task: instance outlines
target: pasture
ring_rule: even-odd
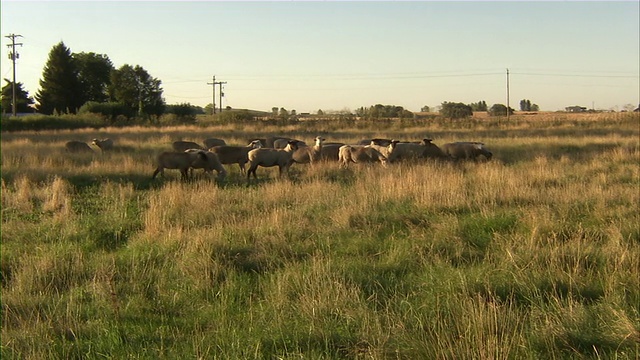
[[[2,199],[2,348],[1,359],[131,358],[266,359],[639,359],[640,350],[640,118],[637,113],[513,116],[511,120],[475,119],[463,121],[303,122],[286,126],[239,124],[161,128],[132,127],[66,131],[3,132],[1,141]],[[352,143],[374,136],[414,141],[430,137],[437,146],[452,141],[481,141],[495,154],[490,162],[455,162],[432,160],[388,164],[352,164],[344,170],[335,162],[292,165],[288,178],[278,179],[277,168],[257,168],[259,180],[248,185],[237,165],[225,165],[229,176],[222,184],[199,174],[191,181],[180,181],[178,170],[165,170],[166,178],[151,179],[155,156],[177,140],[197,141],[212,137],[225,139],[228,144],[246,145],[248,139],[280,134],[310,142],[319,134],[329,141]],[[72,154],[64,152],[66,140],[114,139],[113,152]]]

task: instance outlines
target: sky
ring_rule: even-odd
[[[142,66],[152,77],[161,80],[166,104],[188,103],[203,107],[213,102],[212,80],[224,82],[222,106],[268,111],[275,107],[305,112],[353,110],[378,104],[401,106],[410,111],[419,111],[424,105],[433,108],[445,102],[507,104],[518,110],[520,100],[527,99],[545,111],[557,111],[575,105],[608,110],[622,110],[628,103],[636,107],[640,102],[640,1],[558,1],[536,2],[510,1],[439,2],[425,1],[277,1],[30,1],[2,0],[1,7],[2,57],[0,70],[2,78],[12,80],[12,64],[8,56],[11,33],[18,36],[16,79],[32,97],[36,94],[50,50],[61,41],[74,53],[89,52],[107,55],[117,69],[125,64]],[[215,104],[220,107],[217,85]]]

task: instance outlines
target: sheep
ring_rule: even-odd
[[[442,149],[444,153],[450,157],[455,160],[465,159],[477,161],[479,156],[484,156],[487,160],[491,160],[493,154],[489,150],[485,148],[483,143],[477,142],[456,142],[452,143],[448,143],[443,145]]]
[[[357,163],[366,162],[375,162],[380,161],[383,166],[386,166],[387,162],[387,158],[377,150],[371,146],[351,145],[344,145],[339,148],[339,159],[341,167],[347,167],[349,162]]]
[[[94,138],[91,144],[96,146],[101,149],[102,152],[108,151],[113,149],[114,144],[112,139],[108,138],[100,139]]]
[[[172,145],[174,151],[179,152],[183,152],[189,149],[194,149],[205,150],[203,147],[198,144],[194,142],[186,141],[174,141]]]
[[[339,150],[341,146],[346,145],[343,143],[323,143],[321,150],[320,157],[321,160],[328,161],[338,161],[339,159]]]
[[[226,145],[226,144],[225,140],[217,138],[208,138],[203,141],[204,147],[205,149],[209,149],[215,146],[222,146]]]
[[[362,140],[357,144],[360,145],[377,145],[386,147],[386,146],[390,145],[392,140],[391,139],[375,138],[373,139],[366,139]]]
[[[151,179],[155,179],[158,174],[164,175],[164,169],[180,169],[181,177],[185,181],[188,177],[188,171],[192,165],[198,161],[208,161],[206,154],[202,152],[170,152],[166,151],[159,154],[156,159],[156,168]]]
[[[74,153],[92,153],[94,152],[88,144],[84,142],[72,140],[65,143],[65,148],[67,152]]]
[[[406,159],[431,158],[443,158],[446,156],[439,147],[431,142],[433,140],[425,138],[419,143],[400,142],[394,139],[387,148],[386,153],[382,152],[388,157],[389,162],[393,162]]]
[[[196,160],[192,162],[190,166],[192,170],[195,169],[204,169],[204,173],[211,173],[215,169],[218,175],[218,180],[221,181],[225,178],[227,173],[217,155],[211,151],[194,149],[189,149],[184,152],[187,153],[195,153],[199,156]],[[200,156],[204,154],[204,157]]]
[[[308,145],[303,141],[301,141],[296,139],[286,138],[279,138],[273,141],[273,148],[276,149],[284,149],[290,141],[296,141],[299,147],[306,146]]]
[[[209,150],[217,155],[219,159],[222,164],[233,164],[237,163],[239,165],[242,175],[246,174],[245,165],[248,161],[248,155],[249,151],[262,147],[262,144],[260,140],[254,140],[246,146],[231,146],[227,145],[221,146],[215,146],[209,149]]]
[[[302,164],[311,163],[320,160],[323,146],[323,142],[325,139],[320,136],[314,137],[315,145],[311,147],[305,146],[300,146],[300,143],[298,143],[298,149],[293,153],[292,157],[294,162]]]
[[[293,152],[298,149],[298,144],[295,140],[291,140],[284,149],[259,148],[249,151],[248,158],[250,165],[249,169],[247,172],[247,181],[250,181],[251,173],[257,181],[256,169],[260,166],[267,167],[279,166],[279,174],[281,178],[285,172],[286,173],[293,162],[292,158]]]

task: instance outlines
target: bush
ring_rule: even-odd
[[[494,104],[489,110],[488,112],[490,116],[506,116],[507,114],[507,108],[505,105],[501,104]],[[509,115],[512,115],[514,111],[515,110],[509,107]]]
[[[473,115],[472,107],[468,105],[462,103],[444,102],[440,111],[441,115],[447,118],[454,119],[459,119],[469,117]]]
[[[116,102],[105,102],[103,103],[90,101],[85,103],[79,110],[78,114],[84,114],[89,113],[100,114],[104,116],[112,121],[119,117],[124,116],[130,118],[135,115],[134,110],[122,103]]]

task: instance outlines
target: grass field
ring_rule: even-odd
[[[198,358],[212,359],[639,359],[640,347],[640,117],[633,113],[513,116],[511,120],[477,119],[463,121],[307,122],[285,126],[238,124],[221,126],[156,128],[133,127],[92,130],[1,133],[2,179],[2,359]],[[208,137],[220,137],[233,144],[245,144],[247,138],[284,134],[310,142],[316,135],[349,144],[371,136],[418,140],[428,136],[437,145],[457,140],[482,141],[494,154],[493,161],[457,163],[435,161],[341,168],[336,163],[293,165],[288,179],[277,179],[277,169],[258,168],[259,181],[248,186],[237,166],[230,166],[228,179],[221,185],[203,176],[183,183],[175,170],[166,170],[166,178],[151,180],[154,156],[178,139],[200,141]],[[104,154],[65,154],[64,143],[72,139],[87,141],[95,137],[115,139],[117,150]]]

